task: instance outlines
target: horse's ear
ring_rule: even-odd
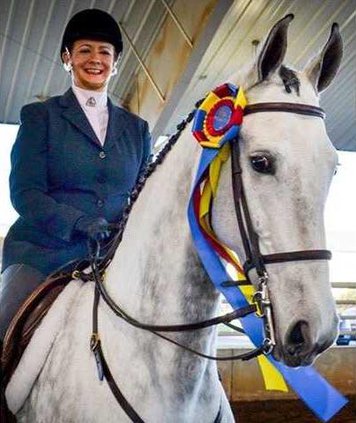
[[[332,26],[331,32],[328,40],[321,52],[307,65],[304,71],[310,80],[316,91],[320,92],[326,89],[332,81],[337,73],[341,62],[343,51],[343,45],[341,36],[339,30],[339,26],[335,22]]]
[[[285,55],[287,47],[287,32],[289,24],[294,18],[294,14],[288,14],[274,25],[270,31],[257,59],[258,81],[260,82],[264,80],[281,65]]]

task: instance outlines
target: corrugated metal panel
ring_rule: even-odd
[[[160,99],[142,70],[137,73],[137,82],[135,87],[129,92],[128,103],[133,112],[141,115],[150,122],[151,127],[155,126],[157,121],[160,117],[167,106],[167,102],[172,96],[172,92],[176,86],[179,79],[186,69],[187,63],[192,56],[192,49],[199,38],[203,36],[204,30],[210,17],[214,11],[216,4],[218,0],[195,0],[193,4],[188,0],[182,0],[176,2],[172,11],[175,17],[180,23],[189,41],[184,37],[173,19],[169,17],[165,21],[146,58],[145,63],[149,71],[153,76],[162,96]],[[190,9],[190,14],[185,13],[188,8]]]
[[[235,0],[204,56],[187,90],[181,93],[175,113],[167,125],[165,133],[173,131],[174,126],[192,107],[194,101],[229,75],[234,69],[252,58],[254,53],[253,39],[261,40],[273,24],[287,13],[293,12],[296,17],[290,28],[290,40],[287,60],[298,67],[304,65],[307,59],[324,45],[333,21],[339,22],[345,45],[345,54],[340,72],[334,85],[322,95],[322,104],[328,113],[327,126],[331,137],[338,148],[356,151],[356,0]],[[0,123],[18,123],[20,107],[24,104],[61,93],[71,84],[63,69],[59,56],[61,37],[66,23],[75,12],[92,6],[109,11],[122,24],[133,41],[141,57],[145,59],[161,28],[167,14],[161,0],[0,0]],[[120,102],[127,98],[139,68],[139,64],[124,39],[125,51],[118,74],[110,85],[110,94]],[[181,0],[169,0],[170,5]]]
[[[356,47],[355,43],[356,33],[356,0],[345,0],[336,2],[331,0],[241,0],[234,3],[202,60],[198,69],[177,107],[174,119],[170,122],[165,131],[167,133],[173,132],[176,124],[183,118],[194,105],[194,101],[200,98],[210,89],[220,83],[227,80],[231,74],[246,63],[252,61],[255,53],[255,48],[252,43],[253,40],[263,40],[268,31],[274,23],[288,13],[295,13],[295,18],[290,27],[288,48],[286,62],[297,68],[302,68],[310,57],[314,56],[324,45],[329,36],[331,25],[335,21],[339,23],[344,42],[344,57],[340,71],[332,86],[321,95],[321,104],[326,110],[328,116],[326,122],[329,134],[337,148],[356,151]]]

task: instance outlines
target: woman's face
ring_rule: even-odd
[[[107,85],[111,77],[115,59],[115,50],[113,45],[107,42],[88,40],[84,39],[75,41],[70,54],[66,53],[63,54],[63,60],[67,63],[71,63],[72,67],[72,77],[76,86],[84,89],[98,91],[103,91]]]

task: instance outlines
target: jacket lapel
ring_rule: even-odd
[[[75,96],[71,88],[60,98],[60,103],[63,108],[62,116],[88,137],[96,144],[101,147],[101,144],[97,137],[86,116]]]
[[[118,107],[113,105],[110,99],[108,97],[108,104],[109,118],[104,147],[108,149],[112,147],[118,141],[122,134],[125,128],[125,123],[124,112]]]

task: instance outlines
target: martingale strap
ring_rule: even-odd
[[[199,165],[188,208],[188,216],[192,237],[199,256],[212,282],[234,308],[238,308],[249,303],[250,298],[245,286],[237,284],[233,281],[246,279],[243,268],[236,254],[221,243],[216,237],[210,225],[209,211],[211,210],[211,202],[216,192],[218,179],[216,169],[220,169],[220,162],[224,162],[228,143],[234,140],[232,146],[239,143],[238,136],[244,108],[244,115],[259,112],[286,112],[325,118],[323,110],[315,106],[290,103],[263,103],[247,106],[241,89],[230,84],[225,84],[209,94],[197,111],[193,127],[193,133],[203,148]],[[328,420],[344,406],[347,400],[334,388],[312,367],[288,368],[268,355],[262,356],[265,366],[263,370],[266,386],[274,382],[273,390],[279,383],[279,389],[286,390],[285,380],[316,415],[324,421]],[[258,236],[253,229],[252,221],[245,225],[241,225],[244,248],[252,264],[247,264],[248,270],[255,266],[258,274],[263,274],[265,264],[289,261],[330,259],[331,253],[326,250],[297,251],[262,255],[259,250]],[[262,319],[253,314],[240,319],[246,333],[256,346],[264,342],[264,330]],[[243,200],[238,202],[237,213],[241,214],[241,221],[250,219],[246,199],[243,193],[242,179],[233,182],[238,197]],[[232,173],[241,174],[239,162]],[[234,106],[228,110],[229,106],[225,96]],[[233,153],[232,162],[236,159]],[[226,283],[229,278],[231,283]]]
[[[110,370],[102,350],[101,343],[98,333],[98,318],[97,314],[100,294],[96,285],[94,296],[94,303],[92,319],[93,328],[93,332],[90,343],[90,347],[95,357],[100,381],[105,377],[106,380],[112,393],[127,415],[133,423],[145,423],[125,397],[117,384]]]

